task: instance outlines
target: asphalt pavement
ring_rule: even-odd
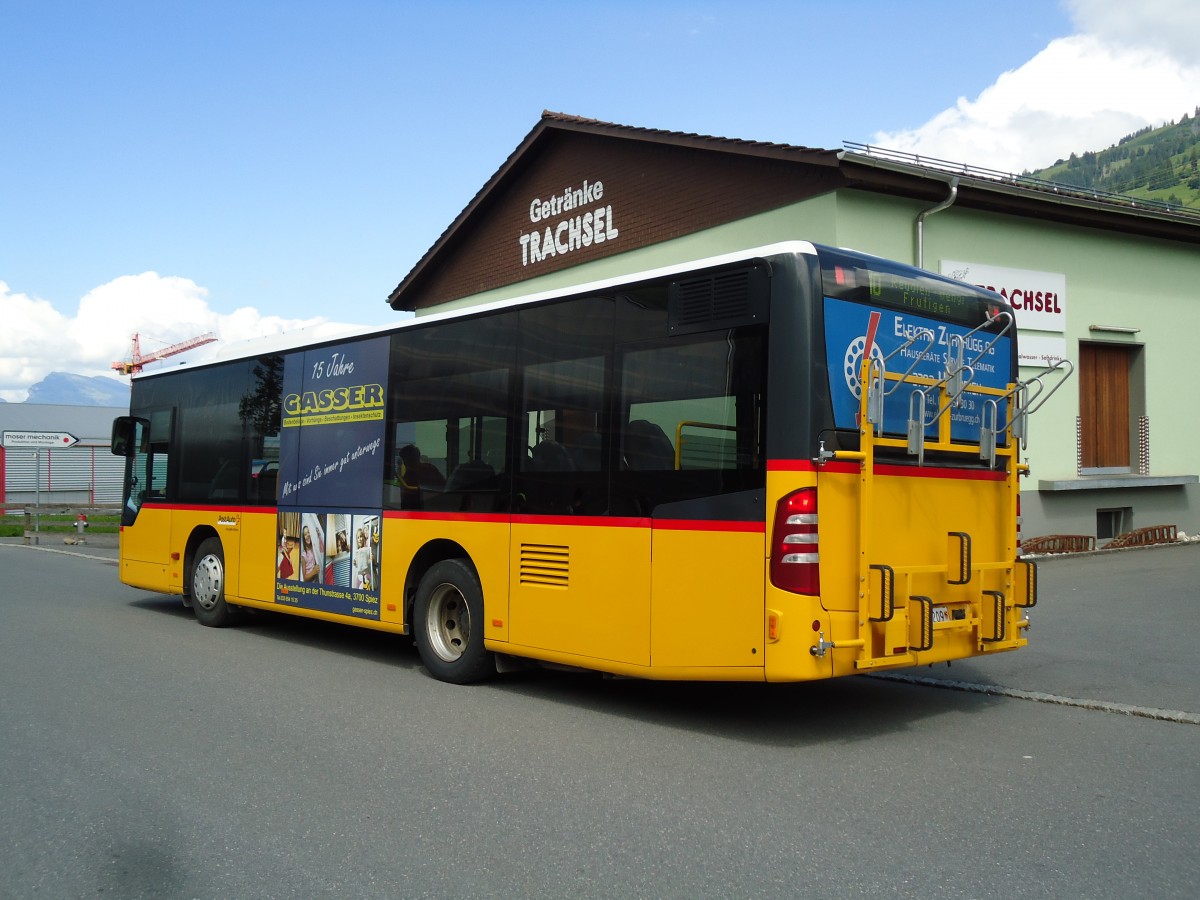
[[[1029,645],[1019,650],[934,666],[880,673],[877,677],[933,686],[1200,725],[1200,688],[1192,636],[1200,627],[1200,540],[1169,545],[1038,557],[1040,602],[1030,613]],[[0,543],[26,546],[31,552],[111,560],[118,559],[119,534],[62,535],[44,533],[33,538],[0,538]]]
[[[94,555],[109,559],[116,559],[118,555],[119,541],[119,533],[86,533],[80,536],[55,532],[42,532],[21,537],[0,537],[0,544],[19,546],[27,546],[30,550],[81,555]]]
[[[440,683],[427,676],[411,643],[386,634],[283,615],[253,617],[238,628],[203,629],[176,598],[134,590],[117,583],[115,535],[75,545],[44,537],[37,545],[0,546],[6,585],[0,604],[0,898],[109,896],[133,898],[316,897],[678,898],[779,897],[1063,898],[1192,897],[1200,877],[1198,818],[1200,788],[1195,724],[1145,714],[1157,708],[1200,714],[1192,633],[1200,626],[1200,548],[1194,545],[1044,560],[1030,647],[952,665],[800,685],[659,683],[548,671],[517,672],[471,688]]]

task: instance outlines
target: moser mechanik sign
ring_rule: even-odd
[[[66,432],[28,431],[4,431],[2,435],[2,445],[7,448],[55,448],[70,447],[79,441],[76,437]]]

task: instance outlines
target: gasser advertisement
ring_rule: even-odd
[[[381,544],[381,507],[384,466],[384,424],[388,345],[386,337],[291,355],[285,361],[280,456],[280,474],[276,556],[276,602],[330,613],[379,620]]]
[[[1011,381],[1011,338],[981,331],[971,334],[968,327],[892,310],[876,309],[857,303],[828,298],[824,301],[826,348],[835,422],[837,428],[856,429],[862,393],[861,368],[865,352],[874,360],[885,363],[888,374],[903,374],[912,368],[912,374],[940,380],[944,378],[951,355],[953,335],[965,339],[964,362],[970,366],[967,376],[973,386],[1005,389]],[[967,392],[949,412],[952,441],[978,442],[983,421],[985,397]],[[910,403],[915,386],[888,380],[882,431],[894,435],[906,435]],[[929,390],[926,400],[925,418],[927,436],[936,436],[940,398],[937,391]],[[1006,403],[998,404],[998,420],[1004,424]]]

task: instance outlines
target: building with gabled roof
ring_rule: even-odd
[[[387,298],[392,308],[422,315],[580,284],[792,239],[844,246],[909,263],[996,289],[1017,307],[1025,379],[1056,358],[1069,358],[1077,371],[1033,419],[1028,453],[1033,472],[1024,493],[1025,536],[1067,532],[1104,538],[1142,526],[1168,523],[1193,532],[1200,530],[1199,400],[1182,389],[1195,334],[1200,328],[1200,216],[1192,211],[853,144],[833,150],[640,128],[547,112]]]

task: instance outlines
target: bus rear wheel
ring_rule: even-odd
[[[218,538],[208,538],[200,544],[194,556],[189,581],[189,599],[197,620],[203,625],[211,627],[222,627],[232,623],[236,615],[225,601],[225,570],[222,544]]]
[[[422,661],[431,674],[440,680],[460,684],[481,680],[495,672],[494,655],[485,650],[483,644],[483,593],[478,577],[471,566],[463,559],[449,559],[434,564],[419,581],[414,606],[415,641]]]

